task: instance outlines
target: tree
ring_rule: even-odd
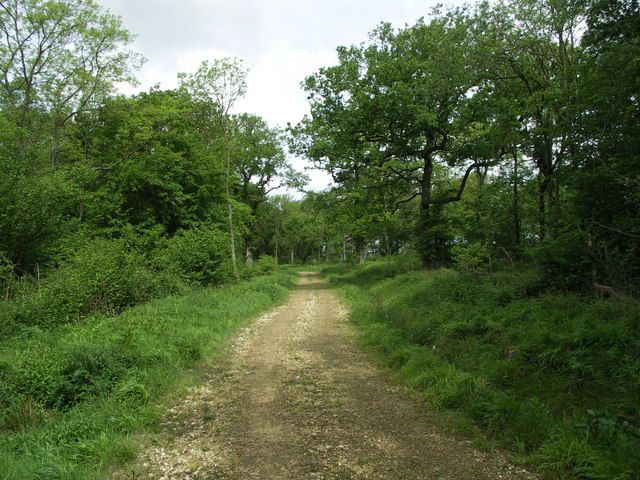
[[[553,220],[548,211],[550,207],[554,216],[558,213],[561,182],[559,178],[572,156],[576,156],[578,144],[576,123],[578,119],[578,67],[586,52],[580,41],[580,31],[585,19],[585,2],[518,0],[510,3],[481,4],[475,20],[476,38],[484,59],[483,75],[499,95],[509,98],[519,121],[523,137],[523,152],[532,159],[537,169],[538,181],[539,235],[542,240],[547,235],[550,219],[553,227]]]
[[[141,62],[141,57],[125,48],[134,38],[122,25],[121,19],[105,11],[91,0],[63,0],[53,1],[31,0],[9,0],[0,3],[0,101],[5,112],[11,112],[18,126],[24,130],[21,140],[20,156],[24,156],[27,141],[37,130],[40,137],[43,129],[50,132],[51,142],[49,153],[51,165],[55,168],[58,161],[61,137],[65,126],[72,118],[99,104],[112,90],[115,82],[134,81],[132,72]]]
[[[81,215],[83,221],[98,229],[119,229],[128,224],[149,230],[159,225],[166,234],[173,235],[179,230],[191,227],[201,222],[215,223],[224,217],[224,163],[219,153],[207,148],[206,137],[199,128],[198,119],[194,114],[199,106],[186,92],[152,90],[131,98],[117,97],[107,102],[97,111],[97,115],[83,118],[79,125],[84,149],[88,154],[86,171],[79,175],[85,194]]]
[[[231,255],[234,277],[239,278],[236,256],[232,193],[232,188],[234,169],[232,154],[231,126],[229,119],[230,112],[236,101],[246,93],[246,83],[247,69],[241,60],[227,57],[209,62],[204,60],[194,74],[178,74],[182,87],[188,90],[195,99],[202,102],[213,106],[212,119],[218,122],[223,134],[226,159],[226,167],[225,188],[227,200],[227,213]]]
[[[481,162],[448,154],[448,149],[456,137],[466,134],[458,121],[458,113],[477,83],[468,59],[469,43],[467,18],[459,12],[452,12],[396,32],[385,23],[372,33],[370,45],[338,49],[339,62],[337,66],[322,69],[304,82],[311,105],[311,117],[306,118],[294,132],[299,138],[298,148],[319,163],[327,165],[337,181],[344,182],[347,175],[369,187],[383,189],[393,209],[420,196],[419,247],[425,264],[436,261],[446,255],[433,223],[438,214],[430,216],[430,209],[460,199],[469,175]],[[436,165],[440,162],[465,169],[459,187],[453,190],[440,190],[434,184]]]
[[[596,1],[589,2],[586,23],[588,27],[583,40],[587,54],[580,66],[578,83],[581,114],[576,130],[580,140],[579,156],[573,158],[572,166],[576,174],[572,185],[576,193],[572,202],[587,244],[591,263],[591,280],[596,283],[611,285],[625,290],[638,292],[640,273],[640,222],[638,216],[640,209],[640,90],[640,61],[640,8],[636,0]]]
[[[308,204],[306,200],[299,202],[290,202],[283,205],[283,211],[284,215],[282,228],[283,232],[283,248],[289,251],[290,263],[294,263],[296,256],[305,264],[316,252],[320,253],[323,243],[324,222],[322,217],[315,214]]]

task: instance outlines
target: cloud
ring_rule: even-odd
[[[333,49],[319,49],[313,52],[296,48],[284,43],[273,44],[252,66],[248,78],[248,92],[245,98],[238,104],[238,109],[249,110],[268,119],[271,123],[284,126],[289,122],[296,124],[308,110],[308,105],[305,94],[299,86],[306,76],[324,65],[336,62],[336,55]]]
[[[399,27],[428,14],[438,0],[233,0],[156,0],[152,2],[140,0],[97,0],[113,13],[122,16],[125,26],[138,37],[132,46],[149,60],[139,73],[140,88],[122,86],[121,91],[127,95],[160,84],[162,88],[174,88],[177,84],[176,73],[194,71],[202,60],[226,56],[236,56],[244,59],[252,66],[248,79],[248,94],[238,105],[238,109],[260,115],[273,125],[285,126],[287,122],[297,123],[308,110],[305,94],[300,88],[300,82],[319,68],[337,62],[335,48],[340,45],[359,44],[367,39],[367,33],[382,21],[388,21]],[[312,177],[314,187],[326,186],[329,180],[324,174],[316,173]]]

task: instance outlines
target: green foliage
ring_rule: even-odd
[[[141,57],[127,49],[134,37],[122,26],[122,20],[91,0],[69,0],[53,2],[38,0],[34,1],[16,1],[5,4],[0,14],[0,23],[5,34],[0,52],[1,73],[6,80],[0,88],[0,97],[3,109],[14,115],[19,126],[38,136],[48,135],[51,142],[51,157],[55,163],[60,145],[60,129],[78,113],[92,108],[110,92],[114,83],[132,81],[132,72],[140,63]],[[46,117],[39,115],[43,110],[51,113]],[[19,150],[18,155],[24,161],[23,150]],[[37,137],[26,141],[34,144]]]
[[[4,253],[0,249],[0,292],[8,296],[10,292],[10,287],[14,280],[15,275],[14,270],[14,266]]]
[[[325,226],[323,217],[316,214],[307,207],[310,202],[308,198],[306,201],[286,203],[283,207],[282,232],[283,239],[282,244],[283,249],[287,250],[304,263],[308,261],[310,257],[318,251],[323,240],[323,235]]]
[[[639,169],[638,49],[638,3],[630,0],[574,2],[517,0],[505,2],[476,2],[473,8],[436,9],[429,17],[398,29],[382,22],[363,43],[338,48],[338,62],[310,74],[304,82],[311,111],[292,131],[291,148],[331,174],[335,185],[325,197],[335,199],[332,212],[338,232],[358,252],[376,252],[389,243],[388,219],[401,220],[415,231],[402,239],[401,247],[414,246],[427,266],[444,266],[452,260],[463,268],[486,272],[496,257],[505,257],[512,263],[521,255],[534,256],[551,287],[581,291],[594,282],[635,294],[640,276]]]
[[[209,133],[200,123],[200,108],[188,95],[178,92],[153,90],[130,98],[117,97],[106,103],[94,117],[83,118],[82,128],[91,132],[91,136],[83,140],[88,151],[91,170],[83,173],[85,195],[84,220],[95,228],[123,229],[128,224],[147,229],[160,225],[169,234],[205,221],[219,220],[222,215],[223,189],[223,166],[220,152],[207,146],[214,143],[220,135],[219,130]]]
[[[277,262],[275,258],[271,256],[267,255],[263,255],[255,262],[254,266],[254,270],[260,275],[271,274],[276,270],[277,266]]]
[[[16,337],[0,341],[0,471],[6,479],[77,478],[103,478],[113,466],[132,459],[136,453],[128,435],[155,424],[159,416],[155,406],[163,394],[204,354],[219,352],[229,335],[250,318],[284,299],[293,284],[294,275],[286,273],[278,273],[230,286],[195,291],[184,297],[170,297],[153,301],[114,317],[97,316],[90,321],[44,330],[33,328]]]
[[[456,265],[463,269],[470,270],[474,272],[485,272],[489,270],[491,266],[491,252],[489,247],[485,244],[481,242],[472,242],[466,245],[455,245],[452,249],[452,256]]]
[[[574,478],[632,478],[640,467],[640,398],[636,383],[640,377],[640,364],[637,360],[640,337],[640,313],[634,304],[560,293],[544,293],[547,277],[533,271],[518,272],[497,270],[492,274],[483,276],[446,270],[395,273],[394,262],[372,262],[356,268],[334,267],[326,270],[333,282],[339,284],[352,309],[352,319],[361,331],[365,342],[379,352],[386,363],[400,374],[407,383],[427,397],[434,407],[456,412],[457,416],[478,426],[489,436],[520,453],[523,460],[534,464],[551,477]]]
[[[0,244],[8,260],[12,262],[20,274],[33,271],[46,265],[56,252],[56,244],[61,235],[77,227],[77,221],[72,217],[77,211],[77,190],[64,173],[60,172],[50,176],[40,175],[27,178],[18,178],[13,181],[9,191],[5,195],[0,205]]]
[[[189,282],[202,285],[210,285],[219,284],[231,278],[232,274],[231,265],[229,259],[229,246],[228,237],[225,233],[214,227],[202,226],[180,232],[168,240],[164,254],[161,258],[161,264],[176,269],[179,275]]]
[[[397,275],[419,270],[422,268],[420,256],[412,252],[399,255],[393,256],[391,260],[393,264],[394,268],[394,274]]]
[[[77,320],[91,313],[115,314],[129,307],[144,302],[164,291],[158,283],[156,277],[143,256],[127,247],[123,240],[111,240],[98,238],[91,241],[72,254],[68,261],[50,274],[46,281],[36,282],[29,295],[13,300],[16,305],[15,322],[27,325],[54,325]]]
[[[577,229],[573,229],[568,231],[564,231],[556,237],[549,239],[530,249],[530,254],[541,266],[545,274],[548,284],[557,288],[583,291],[590,287],[593,281],[593,259],[588,245],[588,241],[583,232]]]

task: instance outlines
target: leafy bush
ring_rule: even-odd
[[[532,253],[541,267],[545,277],[545,282],[550,286],[561,289],[572,290],[586,290],[591,284],[592,259],[587,245],[587,241],[579,230],[573,229],[561,232],[556,236],[545,241],[532,249]]]
[[[269,255],[262,255],[258,260],[254,262],[253,269],[257,275],[264,275],[272,273],[276,270],[277,266],[277,262],[275,258]]]
[[[53,272],[37,286],[37,291],[21,299],[15,315],[16,322],[27,324],[57,324],[76,320],[93,312],[112,314],[120,312],[126,308],[146,301],[162,292],[155,275],[149,268],[145,259],[137,252],[129,250],[122,240],[94,239],[79,250],[64,264]]]
[[[484,242],[471,242],[465,245],[456,245],[452,247],[451,251],[453,259],[456,265],[464,269],[473,271],[474,272],[485,272],[491,269],[491,250]]]
[[[232,277],[228,238],[226,234],[213,227],[201,227],[183,231],[168,240],[164,254],[161,259],[168,269],[175,269],[181,277],[189,282],[204,285],[213,285],[222,283]]]
[[[396,274],[400,274],[407,273],[413,271],[420,270],[422,267],[421,258],[415,253],[406,253],[392,257],[392,262],[394,266],[394,270]]]
[[[8,297],[8,290],[14,278],[14,267],[13,265],[2,251],[0,249],[0,298],[3,296]]]

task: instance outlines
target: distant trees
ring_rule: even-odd
[[[282,220],[278,229],[259,229],[263,206],[268,203],[268,195],[281,186],[300,187],[306,178],[292,170],[285,153],[282,133],[255,115],[231,113],[236,101],[245,93],[247,69],[239,59],[226,58],[203,62],[195,72],[179,75],[180,89],[164,91],[157,88],[129,97],[112,95],[117,82],[130,81],[142,58],[127,49],[132,38],[119,19],[90,0],[11,0],[0,4],[0,261],[3,273],[16,279],[47,276],[92,242],[101,245],[119,241],[117,248],[142,250],[153,268],[161,268],[161,262],[176,263],[190,244],[209,249],[175,270],[213,269],[217,262],[229,260],[236,279],[246,273],[236,251],[270,254],[274,243],[268,236],[283,232]],[[186,278],[224,278],[228,268],[220,263],[220,272],[183,272]],[[213,252],[225,240],[230,250]]]
[[[640,270],[640,144],[638,4],[632,0],[574,2],[550,0],[483,1],[469,8],[433,12],[430,16],[400,30],[381,23],[364,44],[338,48],[338,64],[318,70],[303,82],[311,106],[310,115],[288,130],[289,149],[332,175],[333,188],[298,201],[273,196],[279,187],[300,188],[307,179],[292,169],[285,153],[285,134],[254,114],[233,115],[232,106],[246,91],[246,67],[231,57],[202,63],[196,72],[181,74],[177,91],[153,90],[128,98],[111,95],[116,82],[129,81],[141,58],[127,48],[132,37],[115,17],[88,0],[13,0],[0,4],[0,259],[4,269],[18,276],[44,272],[64,262],[68,251],[96,237],[113,239],[137,234],[145,245],[158,245],[191,229],[228,241],[232,270],[240,277],[243,262],[268,254],[281,261],[362,261],[370,254],[389,255],[416,250],[424,265],[437,266],[464,259],[534,262],[551,285],[580,289],[595,284],[636,292]]]
[[[233,155],[235,159],[235,168],[237,176],[236,196],[251,209],[251,224],[247,226],[244,240],[245,248],[245,260],[250,263],[253,257],[253,250],[260,241],[260,235],[257,223],[258,209],[268,201],[268,195],[284,187],[295,188],[301,188],[306,183],[307,179],[305,175],[295,171],[288,162],[284,148],[283,133],[277,129],[270,128],[264,120],[256,115],[246,114],[240,114],[232,118],[233,128]]]
[[[452,261],[452,249],[476,248],[479,241],[493,257],[533,259],[546,273],[551,283],[573,288],[605,281],[626,289],[638,288],[638,180],[637,132],[638,20],[638,2],[516,0],[507,2],[480,2],[470,9],[437,10],[427,19],[395,31],[388,23],[378,26],[365,44],[338,48],[338,65],[322,68],[304,81],[312,113],[291,130],[293,148],[332,174],[335,184],[333,209],[350,203],[351,227],[360,221],[369,226],[361,230],[370,250],[384,242],[373,226],[380,219],[409,219],[415,231],[404,243],[417,249],[425,266]]]

